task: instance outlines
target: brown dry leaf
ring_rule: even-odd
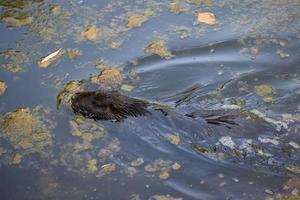
[[[197,15],[197,19],[198,23],[204,23],[209,25],[213,25],[216,24],[216,19],[214,14],[209,12],[198,12]]]
[[[41,68],[46,68],[54,61],[59,58],[62,54],[62,48],[61,48],[56,51],[50,54],[43,58],[38,62],[38,66]]]
[[[95,40],[97,36],[97,28],[94,26],[92,26],[86,29],[86,30],[81,32],[81,36],[89,40]]]
[[[7,88],[7,86],[5,82],[0,80],[0,96],[2,96],[5,92]]]

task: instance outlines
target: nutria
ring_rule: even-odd
[[[130,116],[134,117],[143,116],[151,113],[146,109],[150,104],[146,101],[140,100],[135,98],[131,98],[124,95],[116,91],[96,90],[98,91],[93,91],[81,92],[77,93],[72,97],[71,102],[71,106],[74,112],[83,115],[84,117],[91,118],[95,120],[103,120],[120,121]]]
[[[142,116],[151,115],[151,112],[147,109],[150,107],[161,112],[165,115],[167,115],[170,108],[164,105],[157,103],[131,97],[126,96],[117,91],[99,90],[91,91],[79,92],[73,95],[71,99],[71,106],[74,112],[74,113],[83,115],[84,117],[91,118],[95,120],[102,120],[121,121],[129,117],[135,117]],[[208,124],[219,125],[223,125],[228,128],[231,128],[232,125],[238,125],[234,120],[237,116],[232,114],[224,113],[209,112],[209,113],[203,111],[202,113],[197,113],[179,114],[187,117],[194,118],[201,117],[205,119]]]
[[[261,114],[240,109],[201,110],[190,113],[180,113],[169,107],[158,103],[136,98],[126,96],[117,91],[103,90],[97,90],[95,91],[89,91],[79,92],[73,95],[71,99],[71,106],[74,112],[95,120],[108,120],[116,122],[120,122],[129,117],[148,116],[152,114],[151,109],[160,111],[165,115],[169,115],[173,119],[178,119],[187,124],[192,125],[193,123],[197,124],[199,132],[193,136],[195,142],[188,142],[195,151],[206,157],[212,158],[212,154],[215,160],[221,154],[221,162],[238,163],[247,163],[253,166],[260,166],[267,167],[273,171],[281,171],[298,174],[297,168],[298,164],[297,153],[291,157],[284,147],[276,143],[279,136],[285,142],[285,134],[280,133],[281,124],[269,118],[265,118]],[[267,136],[267,141],[262,137],[262,133]],[[275,141],[268,139],[268,137],[275,138]]]

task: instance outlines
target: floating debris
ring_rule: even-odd
[[[67,53],[68,58],[73,60],[74,59],[79,56],[83,54],[82,53],[80,50],[76,49],[67,49],[66,53]]]
[[[116,138],[115,138],[110,142],[106,145],[106,146],[99,150],[98,154],[97,155],[100,159],[102,161],[106,161],[109,157],[114,155],[115,153],[119,152],[121,148],[120,143],[120,141]]]
[[[128,92],[132,91],[133,90],[133,86],[125,84],[121,86],[121,90]]]
[[[57,96],[56,101],[57,99],[57,110],[62,102],[65,105],[70,106],[71,104],[71,98],[73,94],[82,90],[81,86],[81,82],[72,80],[74,81],[72,81],[68,82],[64,87],[65,88],[61,91],[59,93]]]
[[[167,171],[163,171],[159,174],[159,178],[163,180],[165,180],[169,178],[170,176],[169,172]]]
[[[0,56],[4,57],[6,60],[6,62],[1,65],[2,68],[9,72],[16,73],[23,72],[24,70],[21,66],[29,62],[30,61],[28,57],[24,52],[12,49],[7,49],[7,50],[0,52]]]
[[[24,155],[34,153],[39,153],[45,155],[49,154],[50,151],[46,152],[46,148],[52,145],[52,137],[50,131],[55,127],[51,120],[46,118],[45,114],[46,110],[37,107],[31,112],[29,108],[20,108],[12,112],[8,112],[1,118],[0,123],[0,139],[4,139],[9,141],[13,148],[12,150],[18,150],[20,155]]]
[[[279,199],[282,200],[299,200],[300,198],[300,192],[296,192],[296,194],[292,194],[287,196],[285,196]]]
[[[176,14],[180,14],[181,12],[180,4],[180,0],[172,0],[169,5],[169,10],[174,13]]]
[[[97,84],[110,88],[115,88],[120,85],[122,84],[123,80],[123,76],[121,72],[116,68],[110,68],[112,69],[107,69],[102,71],[99,75],[93,76],[90,79],[91,82]]]
[[[94,140],[101,139],[106,135],[106,131],[105,128],[91,120],[83,118],[84,117],[77,116],[76,119],[70,120],[69,123],[71,128],[71,132],[73,136],[81,137],[84,141],[88,142],[92,142]]]
[[[222,145],[229,147],[230,149],[234,149],[235,145],[236,145],[235,143],[230,136],[224,136],[220,138],[219,141]]]
[[[263,97],[263,100],[267,103],[269,103],[273,101],[272,96],[271,96],[273,92],[273,89],[271,85],[263,84],[264,85],[259,85],[255,86],[255,90],[257,95]]]
[[[177,135],[170,135],[169,134],[168,139],[170,142],[171,143],[177,145],[179,145],[180,141],[180,137]]]
[[[96,40],[97,34],[97,30],[96,26],[93,26],[89,27],[84,31],[81,32],[81,36],[84,38],[88,39],[89,40]]]
[[[295,142],[291,141],[290,143],[289,141],[289,145],[293,147],[294,148],[299,149],[300,148],[300,144],[299,144]]]
[[[88,161],[87,165],[87,169],[88,173],[93,174],[97,172],[98,171],[97,164],[97,160],[96,159],[92,159]]]
[[[63,54],[62,49],[61,47],[60,49],[59,49],[43,58],[38,62],[38,66],[41,68],[47,68],[52,62],[56,60]]]
[[[141,14],[137,14],[128,16],[127,23],[126,22],[126,27],[131,29],[134,28],[139,27],[144,23],[149,20],[149,17],[153,15],[153,11],[151,9],[147,9]]]
[[[175,198],[170,195],[155,195],[151,197],[150,200],[182,200],[182,198]]]
[[[7,88],[7,86],[5,82],[0,80],[0,96],[4,95],[5,92]]]
[[[137,167],[142,165],[144,162],[143,158],[137,158],[137,159],[132,161],[131,164],[131,166]]]
[[[153,164],[148,164],[144,166],[144,170],[149,173],[152,173],[159,172],[159,175],[158,175],[160,179],[165,180],[169,178],[170,176],[170,171],[172,170],[176,171],[180,169],[181,167],[177,162],[173,163],[170,161],[163,160],[161,159],[156,159]]]
[[[167,50],[166,46],[166,42],[163,40],[159,39],[151,43],[144,49],[145,53],[150,54],[154,54],[158,55],[162,58],[169,59],[175,56],[173,55],[172,55],[170,51]]]
[[[8,16],[4,16],[6,17],[2,17],[1,20],[7,23],[12,26],[17,27],[19,27],[31,24],[33,20],[34,19],[30,16],[26,16],[19,18],[21,17]]]
[[[271,138],[266,138],[262,136],[259,136],[258,138],[258,142],[259,141],[262,143],[269,143],[275,145],[279,145],[279,141]]]
[[[137,172],[136,168],[132,167],[128,167],[126,171],[125,170],[125,174],[129,177],[133,177]]]
[[[12,159],[12,164],[16,165],[21,163],[22,159],[22,156],[18,153],[14,154],[14,155]]]
[[[212,25],[216,24],[216,19],[214,14],[209,12],[198,12],[197,15],[197,19],[198,23],[202,23],[210,25]]]
[[[101,166],[101,171],[107,174],[109,174],[114,171],[116,170],[116,165],[112,163],[107,164]]]
[[[175,163],[171,165],[173,166],[171,166],[173,170],[177,170],[181,169],[181,165],[179,163],[175,162]]]
[[[120,48],[121,44],[116,42],[111,42],[109,46],[111,49],[115,49]]]
[[[276,52],[282,59],[287,58],[291,55],[281,50],[279,50]]]

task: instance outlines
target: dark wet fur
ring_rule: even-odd
[[[77,93],[73,96],[71,100],[72,106],[73,111],[84,116],[84,117],[91,118],[95,120],[104,120],[121,121],[128,117],[133,117],[144,116],[151,113],[147,110],[150,105],[147,101],[125,96],[117,91],[111,91],[100,90],[96,91],[92,91],[82,92]],[[232,126],[239,125],[234,122],[236,116],[223,114],[219,115],[215,113],[213,114],[209,113],[209,114],[202,113],[200,116],[205,119],[208,124],[218,125],[222,125],[230,129]],[[186,114],[187,117],[195,118],[199,117],[194,113]],[[158,108],[153,108],[159,111],[166,115],[168,114],[162,110]]]
[[[104,120],[121,121],[129,116],[133,117],[144,116],[148,114],[152,114],[146,108],[150,105],[145,101],[134,98],[128,97],[116,91],[107,91],[99,90],[97,91],[93,91],[81,92],[77,93],[72,97],[71,101],[71,105],[74,112],[83,115],[84,117],[91,118],[95,120]]]

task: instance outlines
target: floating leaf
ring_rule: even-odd
[[[52,53],[41,59],[42,60],[38,62],[38,66],[41,68],[47,68],[51,63],[57,59],[62,55],[61,50],[62,52],[62,48],[59,49]]]
[[[197,19],[199,23],[204,23],[209,25],[213,25],[216,24],[216,19],[214,14],[209,12],[198,12],[197,15]]]

